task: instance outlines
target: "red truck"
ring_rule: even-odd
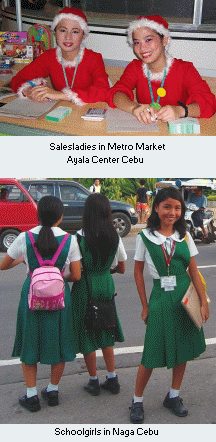
[[[39,224],[37,217],[37,204],[22,184],[14,179],[5,178],[0,178],[0,247],[3,251],[7,251],[8,248],[19,234],[21,232],[29,230]]]

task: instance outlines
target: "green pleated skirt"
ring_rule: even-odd
[[[148,368],[166,367],[171,368],[198,357],[206,348],[203,330],[198,330],[182,306],[181,301],[190,283],[190,277],[186,274],[177,276],[177,287],[172,291],[165,292],[161,287],[159,278],[154,280],[154,284],[149,303],[149,312],[144,343],[144,347],[141,364]]]
[[[73,361],[76,356],[76,348],[72,320],[72,311],[70,289],[68,284],[65,280],[65,309],[57,311],[30,311],[28,305],[28,297],[30,282],[30,277],[28,276],[23,286],[18,310],[15,341],[12,356],[19,356],[21,361],[28,365],[32,365],[38,363],[55,365],[60,362]]]
[[[106,348],[112,346],[114,346],[115,342],[124,342],[124,336],[120,322],[117,313],[117,326],[115,330],[103,330],[99,331],[87,330],[84,322],[88,301],[88,288],[83,273],[81,279],[73,284],[72,291],[72,309],[74,333],[78,347],[77,352],[84,354],[88,354],[100,348]],[[105,276],[98,275],[94,277],[91,274],[91,279],[94,281],[93,286],[92,296],[99,301],[108,301],[113,298],[114,290],[113,282],[111,286],[107,281]],[[95,292],[100,291],[104,294],[100,295]],[[108,279],[112,280],[111,275],[108,275]]]

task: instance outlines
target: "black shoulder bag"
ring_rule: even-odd
[[[91,296],[90,286],[89,288],[87,273],[84,264],[84,260],[82,259],[83,268],[83,272],[86,282],[88,293],[88,303],[86,311],[85,318],[84,322],[85,322],[86,329],[97,331],[104,330],[114,330],[117,326],[117,317],[115,301],[114,297],[118,294],[117,293],[113,296],[112,300],[106,302],[102,302],[95,299]],[[81,235],[77,235],[78,243],[80,247]],[[81,255],[82,253],[81,247],[80,249]]]

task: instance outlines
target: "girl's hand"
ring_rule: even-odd
[[[134,107],[132,111],[132,115],[133,115],[137,118],[140,123],[150,124],[151,123],[156,120],[155,119],[156,115],[154,110],[150,105],[146,104],[141,104],[143,105],[136,105],[136,107]]]
[[[65,95],[63,92],[55,90],[46,86],[34,86],[36,87],[29,88],[29,89],[25,91],[26,96],[34,101],[41,102],[46,102],[50,100],[58,100],[65,99]]]
[[[185,114],[185,112],[184,108],[180,106],[175,106],[167,105],[163,107],[157,112],[157,119],[162,121],[164,122],[173,121],[180,118],[183,118]]]
[[[147,323],[148,314],[149,308],[147,304],[145,307],[144,306],[141,314],[141,317],[146,325]]]
[[[201,310],[202,322],[205,323],[208,319],[210,314],[209,313],[209,307],[207,302],[201,306]]]

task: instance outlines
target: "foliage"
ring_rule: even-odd
[[[135,209],[136,205],[136,196],[132,196],[132,195],[126,199],[126,201],[129,205],[130,203]]]
[[[123,179],[122,180],[121,189],[123,198],[124,197],[128,197],[133,196],[137,194],[137,190],[140,186],[140,178],[125,178]],[[149,190],[154,191],[155,189],[155,185],[157,181],[157,178],[144,178],[145,182],[145,187]]]
[[[120,200],[120,199],[122,195],[121,189],[121,185],[122,179],[110,178],[99,178],[101,186],[101,193],[102,193],[110,199],[116,200]],[[80,177],[79,182],[87,188],[89,189],[89,188],[94,182],[95,178],[81,178]]]

